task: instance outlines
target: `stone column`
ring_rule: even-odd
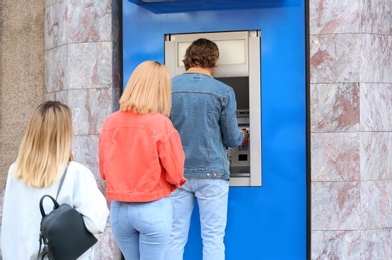
[[[73,128],[75,136],[73,149],[75,160],[89,167],[96,177],[99,186],[103,193],[105,192],[105,184],[99,176],[98,157],[98,142],[101,126],[107,116],[118,108],[118,101],[121,89],[120,36],[121,0],[45,0],[45,96],[47,100],[59,100],[69,105],[73,114]],[[109,222],[105,233],[101,235],[95,252],[97,259],[113,259],[116,249]]]
[[[311,259],[391,259],[392,251],[391,241],[392,213],[392,165],[391,161],[392,145],[392,65],[392,17],[390,0],[361,0],[357,1],[347,0],[310,0],[310,28],[311,122],[311,192],[312,202],[311,227]]]

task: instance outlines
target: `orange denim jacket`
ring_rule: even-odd
[[[99,140],[99,159],[100,175],[106,182],[106,196],[108,200],[114,200],[126,202],[144,202],[156,200],[165,197],[169,196],[171,192],[185,183],[184,172],[184,162],[185,158],[180,137],[169,118],[159,113],[139,114],[129,111],[126,112],[118,111],[109,116],[105,121],[103,125]]]

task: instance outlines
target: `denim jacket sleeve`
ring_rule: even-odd
[[[243,133],[239,129],[237,120],[236,115],[236,108],[237,106],[235,96],[233,89],[229,89],[223,99],[222,105],[222,109],[220,121],[220,126],[222,134],[222,138],[224,145],[232,148],[240,145],[243,141],[244,137]]]

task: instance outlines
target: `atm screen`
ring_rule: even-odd
[[[218,80],[232,87],[234,90],[236,96],[237,106],[237,110],[249,110],[249,77],[227,77],[223,78],[215,78]]]

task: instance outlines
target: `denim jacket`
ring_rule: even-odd
[[[180,135],[185,155],[184,177],[189,178],[206,178],[229,179],[230,175],[226,151],[227,147],[235,147],[240,145],[243,141],[244,137],[238,126],[236,115],[236,102],[234,90],[229,86],[213,78],[207,71],[196,68],[191,68],[185,73],[172,79],[172,108],[170,118]]]

